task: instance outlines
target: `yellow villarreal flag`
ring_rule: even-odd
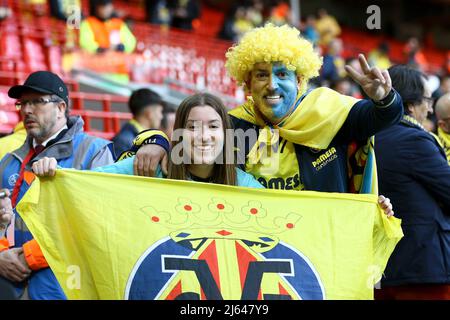
[[[69,299],[294,299],[373,299],[373,284],[378,281],[395,246],[402,236],[399,219],[387,218],[377,205],[376,195],[361,195],[255,189],[200,183],[66,170],[59,170],[55,178],[35,180],[30,189],[18,205],[18,210],[41,247],[48,262]]]

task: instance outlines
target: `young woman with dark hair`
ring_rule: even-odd
[[[234,160],[234,149],[233,140],[226,139],[227,130],[232,130],[232,125],[225,107],[220,99],[208,93],[200,93],[188,97],[181,103],[177,110],[172,143],[172,150],[169,162],[169,168],[167,178],[179,180],[190,180],[202,182],[260,188],[264,188],[253,176],[236,167]],[[92,171],[134,175],[133,164],[134,156],[110,165],[96,168]],[[41,161],[33,164],[33,170],[38,176],[53,175],[56,169],[56,159],[44,159]],[[163,177],[162,171],[159,167],[155,176]]]
[[[214,164],[219,157],[223,160],[228,150],[228,160],[233,160],[233,145],[228,145],[231,141],[225,138],[227,130],[232,130],[232,125],[225,108],[220,99],[210,94],[204,93],[194,95],[187,98],[180,104],[175,119],[174,130],[181,129],[182,136],[180,140],[172,141],[172,150],[181,149],[181,154],[176,154],[172,152],[169,167],[168,178],[180,180],[185,180],[192,178],[220,184],[235,185],[237,180],[234,161],[218,161],[223,164]],[[173,160],[177,157],[183,157],[183,164],[175,164]]]

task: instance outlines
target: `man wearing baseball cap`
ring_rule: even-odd
[[[13,208],[15,215],[7,232],[7,238],[0,239],[0,276],[12,282],[16,285],[19,296],[24,294],[27,287],[29,299],[65,299],[65,296],[40,249],[24,222],[14,209],[16,205],[32,183],[34,177],[31,173],[33,163],[42,159],[39,163],[54,161],[63,168],[89,169],[113,163],[114,159],[112,144],[106,140],[90,136],[83,132],[83,120],[78,116],[69,116],[69,94],[66,85],[57,75],[47,71],[39,71],[30,74],[23,85],[13,86],[8,92],[9,97],[17,99],[16,105],[21,114],[27,134],[27,138],[24,144],[18,149],[6,155],[0,161],[0,189],[4,188],[10,190],[10,196],[0,203],[0,211],[4,208]]]

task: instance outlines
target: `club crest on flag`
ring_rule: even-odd
[[[222,299],[226,300],[311,299],[373,299],[375,279],[371,270],[383,271],[394,248],[403,235],[399,218],[387,218],[378,204],[378,196],[370,194],[343,194],[306,191],[302,192],[246,188],[168,179],[145,178],[62,169],[51,179],[36,179],[16,208],[37,241],[64,292],[69,299],[103,299],[110,300],[133,299]],[[73,275],[67,271],[78,265],[81,276],[79,285],[73,287]],[[98,187],[102,186],[102,201],[99,202]]]
[[[282,233],[299,227],[302,216],[295,212],[275,214],[273,219],[267,219],[266,209],[257,201],[249,201],[240,207],[234,207],[223,199],[212,198],[208,206],[203,208],[198,204],[186,198],[179,198],[173,214],[149,206],[140,210],[155,224],[167,229],[168,235],[150,246],[141,256],[130,274],[125,292],[124,299],[157,299],[220,300],[224,299],[259,300],[282,299],[288,300],[309,299],[325,299],[325,291],[319,276],[311,262],[302,253],[279,238]]]

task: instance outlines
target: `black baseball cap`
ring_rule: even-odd
[[[67,106],[69,106],[69,97],[68,90],[65,84],[61,78],[57,75],[51,72],[47,71],[36,71],[38,72],[31,73],[25,81],[23,85],[17,85],[10,88],[8,92],[8,96],[15,99],[19,99],[25,90],[33,90],[41,93],[48,94],[52,94],[56,95],[65,101]]]

